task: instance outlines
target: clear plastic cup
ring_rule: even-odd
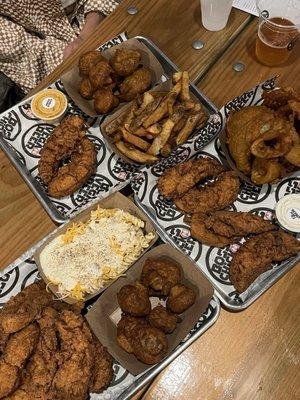
[[[218,31],[224,29],[227,23],[228,19],[232,6],[233,0],[200,0],[201,6],[201,11],[202,23],[204,27],[208,30],[213,31]]]
[[[256,57],[261,63],[270,66],[274,66],[282,64],[287,61],[297,40],[300,36],[300,0],[257,0],[256,3],[259,14],[259,23],[258,32],[256,40]]]

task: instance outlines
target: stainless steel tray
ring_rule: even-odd
[[[53,221],[59,224],[65,222],[74,211],[81,207],[75,205],[69,200],[72,196],[68,196],[58,201],[53,200],[49,197],[39,181],[31,174],[36,170],[36,166],[30,170],[24,164],[24,156],[28,157],[27,153],[22,154],[13,147],[13,142],[9,143],[10,141],[5,138],[5,129],[0,134],[0,146],[29,187],[35,195]],[[178,71],[178,67],[149,39],[142,36],[138,36],[135,38],[148,47],[151,52],[155,55],[162,65],[164,72],[163,78],[168,79],[174,72]],[[0,119],[13,114],[17,119],[24,118],[24,108],[30,109],[30,105],[31,98],[29,98],[0,115]],[[190,84],[190,89],[203,105],[209,115],[217,113],[217,107],[192,84]],[[107,156],[98,167],[97,172],[102,173],[103,179],[107,176],[111,179],[109,162],[111,161],[111,157]],[[99,134],[99,124],[104,120],[101,118],[90,128],[90,134],[97,138]],[[81,112],[68,97],[69,103],[68,105],[72,111]],[[119,183],[114,181],[114,186],[118,189],[128,183],[131,179],[128,179],[124,182]],[[64,91],[60,81],[56,81],[52,86]],[[36,126],[37,124],[46,125],[41,121],[35,119],[30,122],[32,126]],[[126,40],[126,36],[122,33],[117,39],[122,41]],[[19,138],[26,135],[28,131],[19,133]],[[124,172],[128,172],[130,168],[123,165]],[[111,151],[106,147],[106,154],[110,155]],[[105,141],[100,135],[100,138],[105,145]],[[112,40],[113,45],[119,43]]]
[[[113,380],[109,388],[102,394],[92,398],[96,400],[115,399],[123,400],[129,399],[148,382],[152,379],[168,365],[192,343],[197,339],[216,322],[220,312],[220,304],[218,299],[214,294],[209,304],[207,309],[185,339],[178,346],[171,355],[155,366],[151,368],[141,375],[135,377],[131,375],[121,366],[115,362],[113,368],[115,372]],[[0,307],[4,306],[11,296],[15,295],[27,285],[35,281],[38,273],[37,267],[32,257],[37,250],[56,230],[55,230],[37,243],[1,272],[0,277],[2,284],[0,296]],[[85,311],[96,301],[99,295],[85,303]]]

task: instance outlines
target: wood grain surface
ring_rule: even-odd
[[[80,54],[87,50],[96,48],[106,41],[125,30],[130,38],[138,35],[148,37],[176,64],[182,69],[188,70],[192,80],[198,79],[208,69],[230,44],[251,19],[249,15],[236,9],[232,9],[227,26],[224,30],[217,32],[211,32],[204,29],[201,23],[200,8],[200,0],[177,1],[161,0],[157,1],[131,0],[123,0],[117,9],[99,25],[91,37],[84,42],[73,55],[64,62],[51,74],[42,81],[31,94],[43,88],[60,77],[63,72],[71,68],[77,61]],[[193,50],[192,41],[200,39],[205,43],[203,50]],[[130,6],[136,6],[139,11],[136,15],[129,15],[126,10]]]
[[[149,387],[144,388],[134,399],[153,400],[290,400],[300,399],[299,372],[300,357],[299,350],[300,303],[299,290],[300,269],[298,265],[271,288],[247,310],[234,314],[223,309],[216,324],[181,355],[155,379]],[[61,66],[42,82],[36,90],[46,86],[74,64],[82,51],[95,47],[124,30],[131,36],[144,35],[149,37],[176,63],[183,69],[188,69],[193,79],[199,80],[199,87],[219,106],[268,77],[281,72],[282,83],[299,87],[299,61],[296,50],[286,66],[279,68],[264,67],[255,60],[253,50],[256,26],[256,20],[249,22],[251,17],[233,9],[228,26],[224,31],[213,33],[204,30],[200,25],[199,1],[141,1],[124,1],[116,12],[106,19],[88,41]],[[0,241],[1,251],[0,268],[4,267],[52,229],[54,225],[3,153],[0,152]],[[198,52],[192,49],[191,42],[197,38],[205,41],[205,48]],[[240,73],[234,72],[231,65],[237,61],[245,62],[246,69]],[[130,17],[126,12],[127,5],[137,5],[140,13]]]

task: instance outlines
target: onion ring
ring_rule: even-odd
[[[267,159],[255,158],[252,167],[251,179],[253,183],[259,185],[268,183],[272,183],[282,176],[283,169],[281,165],[279,164],[277,159]]]

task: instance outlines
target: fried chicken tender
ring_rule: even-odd
[[[33,323],[12,335],[9,339],[3,355],[0,360],[0,398],[9,395],[18,386],[21,376],[21,370],[33,351],[38,339],[39,331],[37,324]]]
[[[5,334],[10,334],[19,331],[39,317],[43,308],[52,301],[52,295],[46,291],[44,282],[38,282],[30,285],[17,295],[11,298],[7,304],[0,311],[0,326]]]
[[[94,360],[93,378],[90,384],[89,391],[92,393],[100,393],[109,386],[113,376],[113,360],[111,356],[106,349],[95,337],[94,342],[94,354],[95,362]]]
[[[50,196],[59,198],[70,194],[74,192],[87,181],[94,171],[96,166],[96,150],[93,143],[85,134],[84,120],[78,116],[72,116],[64,119],[59,126],[55,128],[42,149],[38,167],[40,176],[44,182],[48,187],[48,192]],[[60,167],[61,164],[70,157],[70,162]]]
[[[181,314],[194,304],[196,299],[196,295],[192,289],[183,284],[180,284],[173,286],[168,297],[166,305],[169,310],[174,313]]]
[[[211,176],[218,175],[224,170],[220,163],[214,159],[206,157],[208,158],[201,158],[197,160],[189,160],[166,170],[161,177],[159,177],[157,184],[159,193],[164,197],[172,199],[176,197],[180,197],[184,194],[201,180]]]
[[[136,50],[122,49],[117,49],[115,52],[114,56],[110,59],[110,64],[114,71],[120,76],[126,76],[130,75],[137,69],[140,62],[141,56],[140,52]]]
[[[168,348],[168,343],[165,334],[161,330],[154,327],[141,327],[136,331],[136,335],[132,341],[134,353],[138,360],[144,363],[149,364],[155,364],[159,362],[163,359],[167,352]]]
[[[148,314],[151,310],[151,304],[149,298],[149,293],[147,287],[138,282],[133,285],[126,285],[121,288],[117,295],[118,302],[120,307],[123,312],[130,314],[133,316],[144,316]]]
[[[226,127],[227,141],[230,153],[234,160],[238,169],[248,175],[251,173],[251,155],[250,146],[262,133],[269,129],[270,122],[274,117],[273,111],[263,106],[249,106],[237,111],[232,111],[229,116],[227,122]]]
[[[261,274],[272,268],[272,262],[279,262],[287,259],[292,256],[297,254],[300,250],[300,243],[296,238],[280,229],[278,231],[263,233],[253,237],[246,241],[234,255],[230,267],[229,275],[232,283],[238,293],[244,292],[255,280]]]
[[[119,85],[119,89],[120,93],[119,97],[120,101],[130,101],[134,99],[137,95],[143,93],[149,89],[151,85],[151,73],[149,69],[144,67],[135,71],[129,76],[125,78],[123,82]]]
[[[176,314],[172,313],[163,306],[159,305],[152,309],[150,313],[147,317],[147,319],[151,326],[159,329],[166,333],[170,334],[171,333],[175,330],[178,322],[181,322],[181,318]]]
[[[257,234],[270,231],[277,229],[271,222],[253,214],[246,212],[224,211],[217,211],[212,214],[197,213],[192,215],[190,223],[191,227],[191,236],[202,243],[208,246],[221,247],[237,242],[244,236],[251,234]]]
[[[167,259],[148,259],[145,263],[142,270],[141,277],[141,283],[148,287],[151,296],[167,296],[173,286],[180,282],[181,276],[181,271],[179,267],[171,261]]]
[[[135,317],[130,315],[122,314],[121,318],[117,326],[117,342],[120,347],[124,350],[129,353],[133,353],[132,341],[135,336],[137,331],[142,327],[149,326],[149,324],[147,320],[141,317]]]
[[[84,98],[88,100],[92,99],[93,95],[93,89],[90,81],[88,77],[84,77],[81,82],[79,90],[80,95]]]
[[[93,90],[94,91],[95,91],[100,88],[112,83],[112,79],[110,75],[112,73],[112,69],[107,61],[101,61],[91,67],[89,71],[89,79],[91,83]]]
[[[79,71],[81,76],[88,76],[90,69],[96,64],[102,61],[107,61],[105,57],[98,51],[96,50],[92,50],[94,51],[89,51],[81,55],[79,59],[79,65],[78,63]]]
[[[97,114],[105,114],[107,113],[116,107],[119,103],[119,99],[115,96],[110,88],[105,87],[97,90],[94,94],[94,108]]]
[[[225,208],[235,201],[239,193],[240,183],[239,179],[236,173],[232,171],[222,172],[217,178],[216,181],[201,188],[192,188],[180,198],[175,198],[174,201],[175,205],[182,211],[188,213],[209,212]]]

